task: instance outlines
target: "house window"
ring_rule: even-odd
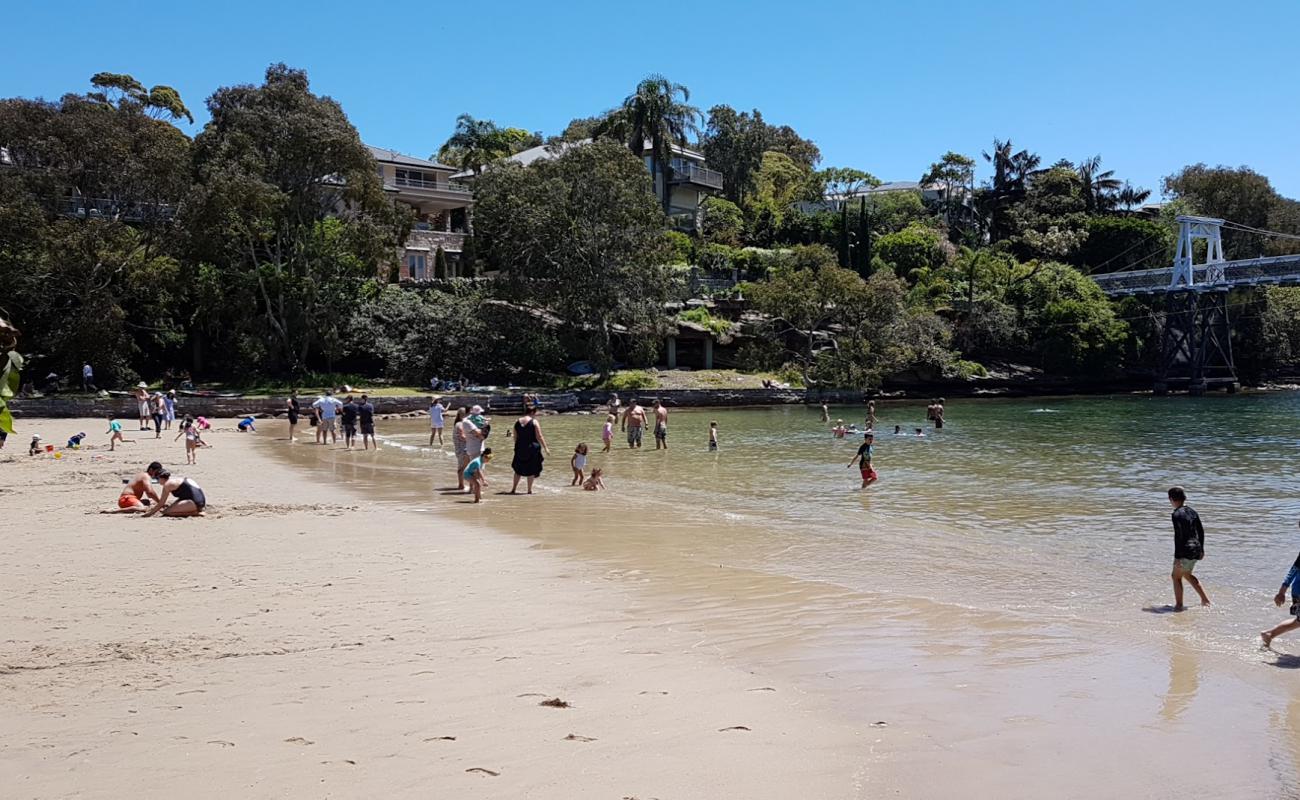
[[[407,258],[408,274],[412,280],[422,281],[427,279],[427,270],[426,255],[422,253],[408,253]]]

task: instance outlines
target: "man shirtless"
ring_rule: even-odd
[[[118,500],[118,506],[114,513],[132,513],[143,512],[147,509],[144,499],[147,496],[153,504],[159,502],[159,496],[152,486],[153,479],[164,470],[162,465],[155,461],[150,464],[145,470],[137,474],[123,486],[121,494]]]
[[[668,409],[662,405],[661,401],[656,400],[654,404],[654,413],[655,419],[654,436],[656,444],[656,450],[668,448],[667,442],[668,428],[667,424],[668,420]]]
[[[626,430],[628,444],[630,449],[639,449],[642,445],[643,430],[646,423],[646,413],[636,399],[632,399],[624,415],[622,427]]]

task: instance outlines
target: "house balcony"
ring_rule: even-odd
[[[429,230],[416,227],[409,232],[405,243],[406,249],[427,250],[433,254],[440,246],[446,253],[462,253],[467,234],[454,232]]]
[[[473,195],[471,189],[461,184],[439,181],[422,180],[405,177],[398,177],[385,180],[385,189],[398,195],[399,199],[408,200],[414,204],[435,203],[442,207],[463,207],[473,204]]]
[[[677,183],[689,183],[717,190],[723,189],[723,178],[722,173],[692,164],[673,165],[671,172],[671,181]]]

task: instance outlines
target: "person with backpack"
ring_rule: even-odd
[[[1172,520],[1175,541],[1172,577],[1175,599],[1174,611],[1181,611],[1185,609],[1183,602],[1183,580],[1188,581],[1200,597],[1202,606],[1210,605],[1209,599],[1193,572],[1198,562],[1204,558],[1204,530],[1198,514],[1186,502],[1186,493],[1182,487],[1175,486],[1168,490],[1167,495],[1170,503],[1173,507]]]

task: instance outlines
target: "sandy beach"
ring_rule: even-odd
[[[751,672],[698,645],[698,634],[640,614],[631,587],[600,570],[515,538],[423,509],[408,511],[279,463],[221,422],[195,467],[185,468],[182,444],[127,430],[137,443],[28,458],[22,433],[1,453],[0,552],[4,599],[0,611],[0,783],[7,798],[203,797],[696,798],[864,798],[874,731],[845,724],[823,702],[776,676]],[[202,484],[210,504],[201,520],[98,514],[113,505],[124,479],[155,459]],[[102,420],[28,420],[21,427],[61,444],[63,431],[102,431]]]

